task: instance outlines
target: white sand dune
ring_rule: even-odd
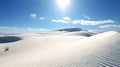
[[[108,32],[102,33],[88,37],[80,35],[77,35],[73,32],[70,32],[64,33],[60,35],[61,32],[57,32],[52,35],[48,33],[49,34],[32,34],[26,35],[28,34],[23,35],[19,35],[17,36],[22,38],[22,39],[18,41],[10,43],[1,43],[0,46],[0,67],[105,67],[107,66],[112,67],[114,66],[119,67],[120,65],[120,33],[112,31],[110,31]],[[10,48],[6,51],[5,50],[6,48]],[[67,35],[69,36],[64,36]],[[76,33],[78,34],[78,32]],[[55,35],[56,34],[58,35]],[[71,35],[68,35],[69,34]]]

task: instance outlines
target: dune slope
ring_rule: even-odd
[[[69,35],[70,36],[56,35],[35,35],[36,34],[27,36],[25,35],[21,35],[22,40],[16,42],[4,44],[5,43],[0,44],[0,67],[88,67],[107,66],[120,66],[120,33],[112,31],[108,32],[102,33],[92,36],[88,37],[77,35],[79,36],[75,36]],[[9,51],[5,51],[3,50],[7,47],[9,47]]]

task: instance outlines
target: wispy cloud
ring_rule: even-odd
[[[37,14],[33,13],[31,13],[30,16],[32,18],[36,18]]]
[[[90,20],[85,20],[81,19],[79,20],[73,20],[72,23],[75,24],[88,25],[98,25],[108,23],[114,23],[115,21],[111,19],[105,20],[98,20],[94,21]]]
[[[72,20],[68,17],[62,17],[62,19],[59,19],[51,20],[51,22],[62,23],[69,23],[70,20]]]
[[[62,20],[51,20],[51,22],[62,23],[70,23],[68,21]]]
[[[70,17],[63,17],[62,19],[66,21],[70,21],[71,20]]]
[[[49,31],[49,29],[43,28],[30,28],[32,27],[24,28],[12,27],[0,27],[0,33],[38,33],[45,32]]]
[[[41,17],[38,19],[42,20],[46,18]]]
[[[83,19],[73,20],[69,17],[62,17],[62,19],[57,19],[51,20],[51,22],[64,23],[70,23],[75,24],[88,25],[97,25],[109,23],[114,23],[115,21],[111,19],[101,20],[90,20],[90,17],[86,16],[82,16],[85,18]]]
[[[109,30],[120,31],[120,25],[116,25],[108,24],[109,25],[103,25],[98,27],[105,30]]]

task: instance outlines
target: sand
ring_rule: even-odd
[[[22,39],[20,40],[15,42],[7,43],[0,43],[0,67],[94,67],[113,66],[111,67],[116,66],[116,67],[120,66],[120,33],[113,31],[106,32],[97,34],[96,35],[88,36],[82,34],[77,32],[69,32],[57,31],[53,31],[55,32],[50,32],[43,34],[34,34],[36,33],[28,34],[16,35],[16,37],[20,37]],[[6,48],[8,48],[7,52],[6,49]],[[90,34],[89,32],[88,34]]]

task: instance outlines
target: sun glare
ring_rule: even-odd
[[[57,3],[59,7],[63,10],[65,10],[68,6],[70,2],[70,0],[57,0]]]

